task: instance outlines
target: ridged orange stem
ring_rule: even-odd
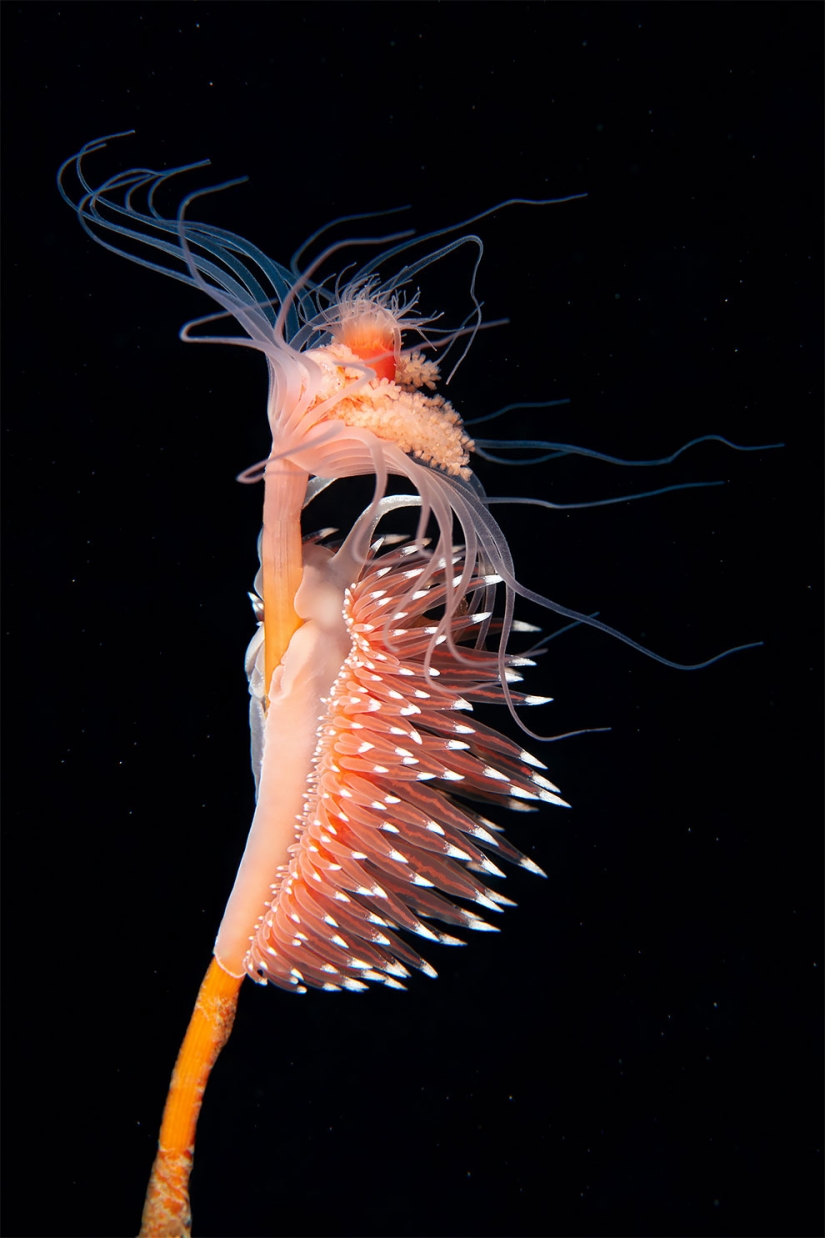
[[[140,1238],[190,1238],[191,1224],[188,1184],[193,1161],[196,1126],[208,1077],[215,1062],[232,1029],[242,978],[230,976],[213,958],[200,988],[191,1019],[176,1061],[164,1110],[157,1153],[152,1170],[143,1213]]]

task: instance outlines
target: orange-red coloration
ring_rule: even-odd
[[[343,325],[340,335],[341,339],[354,354],[369,364],[379,379],[384,378],[394,382],[396,375],[395,341],[391,333],[383,333],[370,323],[360,324],[357,319]]]

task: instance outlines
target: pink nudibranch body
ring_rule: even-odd
[[[465,643],[489,620],[489,612],[460,608],[449,615],[450,640],[429,615],[443,606],[454,576],[466,566],[460,551],[439,567],[414,543],[363,558],[359,543],[368,536],[373,520],[333,556],[319,546],[307,545],[296,607],[305,619],[273,677],[269,708],[264,719],[259,800],[249,842],[216,946],[216,958],[235,975],[240,960],[252,978],[302,992],[305,987],[360,989],[371,980],[397,987],[410,965],[434,976],[432,967],[396,935],[399,928],[443,944],[463,944],[424,922],[430,916],[470,930],[491,931],[475,907],[498,913],[510,901],[483,884],[476,875],[503,876],[487,850],[537,873],[537,867],[508,843],[492,822],[444,791],[503,805],[529,800],[563,804],[556,787],[539,772],[542,764],[518,745],[467,717],[473,701],[501,699],[497,654]],[[470,576],[465,597],[478,599],[492,585],[477,571]],[[253,711],[260,696],[260,649],[253,652]],[[256,899],[258,913],[250,945],[249,916]],[[471,902],[471,909],[452,902],[455,897]]]
[[[215,944],[215,955],[225,970],[234,975],[245,975],[244,960],[249,950],[251,927],[270,898],[271,879],[289,859],[289,847],[294,843],[314,751],[322,701],[348,653],[350,644],[343,616],[343,588],[330,576],[329,567],[333,552],[311,544],[304,549],[302,582],[293,602],[297,615],[304,621],[292,637],[281,663],[275,668],[268,693],[268,709],[263,712],[263,642],[256,642],[250,673],[257,680],[251,710],[260,712],[260,720],[253,720],[253,728],[262,723],[263,739],[256,808],[243,857]]]

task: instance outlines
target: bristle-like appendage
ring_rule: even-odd
[[[520,807],[543,801],[565,806],[554,785],[538,771],[545,768],[519,745],[466,715],[474,701],[503,701],[498,654],[460,641],[476,639],[479,613],[454,613],[450,640],[433,645],[433,612],[444,606],[445,578],[423,551],[408,545],[370,559],[344,598],[344,618],[353,643],[319,718],[315,755],[290,860],[274,881],[272,903],[257,925],[244,965],[252,977],[295,992],[315,988],[360,991],[365,981],[401,989],[411,967],[434,977],[436,972],[399,934],[399,929],[440,944],[465,944],[434,926],[432,920],[472,931],[498,931],[485,917],[499,914],[512,901],[488,888],[480,878],[503,876],[491,855],[539,874],[542,870],[508,843],[498,828],[463,801]],[[418,573],[429,583],[411,594]],[[482,585],[481,577],[469,583],[468,594]]]

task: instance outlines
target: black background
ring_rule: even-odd
[[[439,980],[414,979],[407,994],[289,996],[245,986],[234,1033],[207,1089],[192,1187],[197,1235],[821,1234],[820,884],[821,60],[820,5],[141,4],[4,5],[5,99],[5,1122],[5,1235],[115,1235],[135,1233],[169,1073],[208,957],[252,812],[242,657],[253,623],[245,593],[253,578],[261,489],[235,486],[234,474],[266,453],[264,364],[245,350],[183,347],[178,326],[210,308],[196,293],[109,255],[86,238],[53,186],[56,166],[94,136],[136,128],[94,159],[92,174],[213,159],[188,188],[248,173],[250,183],[206,201],[200,215],[247,237],[282,262],[313,229],[339,214],[411,203],[419,231],[457,222],[506,197],[590,196],[559,207],[506,209],[478,226],[487,247],[478,285],[488,315],[511,323],[481,335],[449,390],[468,418],[513,401],[570,396],[564,407],[510,417],[491,435],[549,437],[632,458],[662,456],[703,432],[785,449],[743,454],[704,444],[663,470],[626,470],[569,459],[523,470],[478,466],[487,490],[574,502],[682,481],[725,480],[728,485],[573,513],[498,509],[523,581],[680,661],[695,662],[746,640],[766,643],[701,672],[673,672],[598,634],[579,629],[553,645],[529,685],[556,698],[537,723],[544,730],[612,726],[546,749],[551,776],[574,806],[508,823],[510,837],[548,870],[549,881],[512,874],[501,936],[478,936],[465,951],[430,950]],[[459,309],[469,270],[458,262],[421,283],[425,309]],[[310,525],[351,520],[353,512],[320,506]]]

